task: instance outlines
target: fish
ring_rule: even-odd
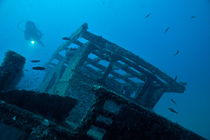
[[[168,107],[170,108],[167,109],[173,113],[178,114],[178,112],[172,108]]]
[[[170,27],[166,27],[168,28],[165,28],[164,33],[167,33],[170,29]]]
[[[40,62],[40,60],[31,60],[32,63],[36,63]]]
[[[171,102],[175,104],[176,104],[176,101],[174,99],[170,99]]]
[[[36,67],[32,67],[33,70],[45,70],[46,68],[45,67],[37,66]]]
[[[180,51],[178,49],[174,55],[174,56],[178,56],[176,55],[180,54]]]
[[[198,18],[195,16],[191,16],[191,20],[192,19]]]
[[[70,38],[68,37],[63,37],[62,40],[70,40]]]
[[[151,13],[148,13],[145,17],[145,18],[149,18],[151,15]]]

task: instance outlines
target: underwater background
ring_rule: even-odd
[[[29,61],[36,59],[41,61],[41,65],[45,64],[57,47],[63,43],[62,37],[69,36],[73,32],[86,21],[89,25],[89,31],[102,36],[110,41],[115,43],[131,51],[173,77],[177,77],[177,81],[187,82],[186,92],[184,94],[176,93],[166,93],[159,102],[154,109],[155,112],[167,118],[172,121],[182,125],[186,128],[195,132],[210,140],[210,45],[210,1],[208,0],[149,0],[0,0],[0,63],[6,51],[13,50],[21,54],[27,58],[25,75],[19,86],[22,89],[31,89],[35,90],[38,86],[42,79],[44,72],[39,70],[39,72],[31,70],[32,63]],[[32,20],[43,34],[42,40],[45,46],[29,45],[24,38],[24,31],[25,21]],[[170,107],[176,109],[179,114],[174,114],[167,109]],[[171,99],[175,100],[176,104],[172,103]]]

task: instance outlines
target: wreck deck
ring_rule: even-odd
[[[93,91],[97,97],[94,103],[90,108],[87,113],[84,117],[79,127],[75,129],[66,124],[65,119],[58,123],[52,119],[49,119],[37,113],[33,113],[35,108],[41,111],[43,110],[38,106],[36,106],[36,100],[30,104],[32,104],[33,108],[29,108],[28,105],[24,107],[28,108],[28,110],[24,109],[23,110],[24,106],[20,104],[21,105],[8,104],[8,102],[14,102],[14,99],[10,98],[14,94],[19,93],[16,95],[22,97],[21,93],[22,94],[30,94],[33,92],[27,93],[30,91],[9,91],[7,102],[2,100],[2,95],[0,98],[0,139],[5,140],[11,139],[14,140],[45,140],[47,139],[54,140],[108,140],[112,139],[119,140],[125,140],[129,139],[136,140],[146,140],[144,139],[152,140],[154,139],[159,140],[163,140],[167,139],[174,140],[205,140],[202,137],[178,125],[173,123],[143,107],[138,105],[134,102],[129,101],[123,96],[121,96],[114,92],[110,91],[103,87],[99,86],[94,86]],[[50,106],[50,103],[53,107],[57,99],[61,100],[61,105],[63,99],[64,103],[66,99],[62,97],[56,97],[54,102],[47,102],[53,98],[49,95],[42,100],[41,104],[46,104],[46,101]],[[30,95],[42,98],[43,94],[38,93]],[[22,98],[23,102],[29,102],[26,98]],[[6,93],[0,93],[0,95],[5,94]]]

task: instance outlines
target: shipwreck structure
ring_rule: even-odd
[[[47,64],[48,70],[39,91],[63,96],[70,96],[80,101],[79,105],[82,109],[81,113],[84,113],[94,102],[94,94],[91,94],[93,85],[100,85],[108,89],[113,91],[119,95],[124,96],[127,100],[132,101],[147,108],[152,109],[156,104],[165,92],[174,92],[181,93],[185,91],[185,87],[181,84],[141,58],[119,46],[99,36],[93,34],[87,31],[88,25],[85,23],[74,33],[70,36],[66,42],[57,49]],[[79,116],[76,117],[77,119],[84,115],[77,112]]]
[[[115,44],[99,36],[97,36],[87,31],[87,24],[83,24],[75,33],[70,36],[68,41],[67,41],[56,50],[52,57],[47,65],[48,69],[49,69],[40,88],[42,92],[47,92],[64,96],[69,96],[69,90],[73,90],[84,84],[91,86],[95,84],[102,85],[109,89],[110,89],[121,95],[123,95],[129,99],[148,108],[152,109],[161,97],[165,92],[174,92],[181,93],[185,91],[185,88],[181,82],[179,83],[175,80],[164,73],[157,68],[142,59],[134,54]]]
[[[21,78],[23,74],[23,70],[25,62],[25,58],[19,54],[13,51],[8,51],[6,54],[6,55],[3,62],[0,67],[0,91],[3,90],[15,89],[17,85],[21,79]]]
[[[47,69],[46,74],[39,88],[39,93],[33,91],[5,90],[0,90],[0,139],[5,140],[47,140],[45,139],[54,140],[125,140],[129,139],[136,140],[155,140],[166,140],[170,139],[179,140],[203,140],[204,138],[154,113],[152,109],[165,92],[173,92],[182,93],[185,89],[184,85],[171,78],[157,68],[148,63],[139,57],[117,45],[106,40],[87,31],[87,24],[83,24],[79,29],[68,38],[65,38],[66,42],[60,46],[46,65]],[[5,86],[13,85],[10,81]],[[13,71],[14,77],[19,74]],[[2,80],[4,82],[4,75]]]

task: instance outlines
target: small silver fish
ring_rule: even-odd
[[[145,18],[149,18],[151,15],[151,13],[148,13],[145,17]]]
[[[170,99],[171,102],[175,104],[176,104],[176,101],[172,99]]]
[[[168,28],[165,28],[164,33],[167,33],[170,29],[170,27],[166,27]]]
[[[191,19],[196,19],[198,17],[194,16],[191,16]]]
[[[36,63],[40,62],[40,60],[31,60],[32,63]]]
[[[178,114],[178,112],[172,108],[168,107],[170,108],[167,109],[173,113]]]
[[[68,37],[63,37],[62,40],[70,40],[70,38]]]
[[[45,70],[47,68],[38,66],[36,67],[32,67],[33,70]]]
[[[174,55],[174,56],[178,56],[176,55],[180,54],[180,51],[178,49]]]

